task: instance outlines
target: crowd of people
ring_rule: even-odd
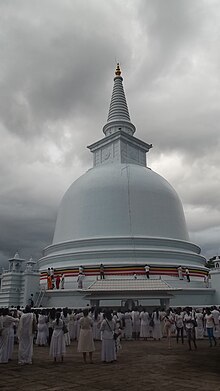
[[[0,363],[8,363],[12,358],[14,344],[18,342],[18,363],[22,365],[27,364],[32,364],[33,352],[33,344],[40,346],[49,346],[49,355],[56,361],[63,361],[67,347],[76,339],[78,352],[82,353],[83,361],[93,363],[94,341],[101,341],[102,345],[101,354],[101,361],[109,363],[116,361],[117,355],[122,347],[122,340],[147,340],[151,338],[156,341],[167,338],[169,348],[171,348],[171,337],[175,337],[176,343],[183,343],[187,340],[189,350],[197,349],[197,340],[207,338],[211,347],[217,345],[217,341],[220,337],[220,309],[215,306],[201,309],[179,308],[164,310],[155,309],[151,314],[143,307],[130,310],[120,310],[116,311],[108,309],[104,310],[97,308],[72,310],[67,308],[35,309],[28,306],[23,310],[19,307],[10,309],[6,308],[0,309]]]

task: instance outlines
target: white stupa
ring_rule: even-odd
[[[51,305],[70,303],[66,296],[70,291],[75,292],[74,304],[92,303],[107,300],[111,303],[123,304],[122,301],[133,299],[140,304],[147,300],[152,301],[169,299],[173,305],[192,304],[193,300],[197,303],[206,304],[214,292],[204,287],[205,258],[200,255],[200,248],[189,240],[182,204],[175,190],[165,179],[147,167],[146,154],[152,146],[134,137],[135,127],[131,122],[124,92],[120,68],[118,63],[115,73],[113,90],[107,122],[103,128],[105,137],[88,147],[93,154],[93,167],[73,183],[64,195],[60,205],[52,244],[44,250],[44,255],[39,261],[41,273],[41,284],[45,286],[47,269],[53,267],[56,273],[65,273],[65,290],[61,292],[48,292]],[[79,292],[77,285],[77,278],[81,266],[84,274],[83,287]],[[100,264],[104,265],[105,279],[100,281]],[[146,279],[145,264],[150,266],[150,280]],[[185,267],[190,271],[190,285],[185,278]],[[179,279],[178,268],[181,264],[183,271],[183,280]],[[134,286],[133,278],[134,272],[137,277]]]

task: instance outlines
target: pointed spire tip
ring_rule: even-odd
[[[115,69],[115,74],[116,76],[120,76],[121,75],[121,71],[119,63],[117,63],[116,70]]]

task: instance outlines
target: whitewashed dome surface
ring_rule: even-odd
[[[168,238],[184,240],[189,240],[182,205],[176,192],[166,180],[151,170],[145,167],[133,164],[121,164],[113,163],[99,166],[90,170],[73,183],[67,191],[63,198],[59,209],[53,241],[53,244],[74,240],[85,239],[100,237],[124,236],[128,237],[133,236],[144,236]]]

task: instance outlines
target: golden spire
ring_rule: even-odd
[[[116,70],[115,69],[115,74],[116,76],[120,76],[121,75],[121,71],[119,63],[117,63]]]

